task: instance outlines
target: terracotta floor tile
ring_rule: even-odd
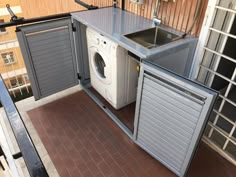
[[[74,169],[69,171],[70,177],[82,177],[82,175],[77,168]]]
[[[59,170],[58,171],[58,172],[60,176],[61,177],[70,177],[70,175],[68,171],[66,171],[68,170],[64,168]]]
[[[103,111],[84,91],[82,91],[27,112],[46,149],[61,177],[87,177],[91,176],[100,177],[124,176],[133,177],[177,177],[173,173],[145,152],[134,143],[129,138]],[[229,163],[215,152],[202,143],[186,177],[234,177],[236,173],[236,167]],[[131,125],[133,120],[129,118],[129,125]]]
[[[101,153],[101,156],[107,164],[115,163],[114,162],[114,160],[110,154],[106,151],[105,151]]]
[[[92,172],[89,170],[88,170],[84,172],[83,171],[82,176],[85,177],[94,177]]]
[[[98,164],[99,169],[100,169],[104,176],[106,176],[106,177],[111,175],[112,174],[112,170],[110,168],[107,164],[106,162],[102,161],[102,162]]]
[[[103,161],[103,159],[100,154],[97,154],[99,153],[95,150],[88,153],[90,154],[90,155],[96,164],[98,164]]]

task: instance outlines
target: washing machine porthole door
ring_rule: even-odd
[[[94,56],[94,62],[96,71],[99,75],[100,77],[105,79],[106,78],[104,70],[106,69],[103,69],[107,66],[106,65],[102,57],[99,53],[96,52]]]

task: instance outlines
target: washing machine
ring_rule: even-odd
[[[116,43],[88,27],[86,31],[88,50],[89,62],[90,78],[92,87],[112,105],[115,109],[119,109],[135,101],[136,99],[137,84],[138,78],[138,73],[136,69],[137,65],[137,62],[128,56],[128,52],[123,48]]]

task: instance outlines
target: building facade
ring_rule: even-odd
[[[17,94],[21,94],[25,89],[28,93],[29,91],[30,83],[28,77],[24,63],[24,62],[17,39],[15,31],[15,27],[10,27],[6,28],[1,28],[0,31],[0,72],[4,80],[6,85],[10,92],[15,98]],[[0,23],[8,22],[10,21],[11,17],[6,7],[6,1],[1,1],[0,4]],[[7,2],[10,4],[12,9],[17,16],[22,16],[22,8],[21,10],[20,0],[13,0]]]

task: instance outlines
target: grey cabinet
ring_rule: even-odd
[[[34,96],[36,100],[50,95],[57,92],[73,86],[78,84],[77,73],[77,67],[74,40],[72,29],[72,24],[70,18],[64,18],[64,19],[48,21],[24,26],[18,27],[17,31],[17,35],[29,77],[31,82],[31,86],[33,91]]]
[[[156,67],[143,64],[141,66],[141,72],[139,80],[139,84],[138,95],[135,119],[135,124],[134,141],[140,146],[165,165],[171,170],[179,176],[184,176],[188,168],[190,162],[200,138],[210,112],[217,96],[217,93],[211,90],[163,69]]]
[[[141,65],[139,80],[135,117],[135,127],[133,136],[133,140],[141,147],[179,176],[184,176],[188,168],[214,103],[218,93],[180,76],[159,67],[148,64],[144,62]],[[78,22],[73,22],[77,32],[73,32],[71,18],[65,18],[63,19],[50,21],[18,27],[17,35],[30,79],[33,92],[36,100],[78,84],[78,79],[77,75],[79,70],[82,77],[83,83],[89,82],[89,76],[87,47],[85,33],[86,26],[82,25]],[[167,59],[171,62],[172,54],[166,58],[162,58],[162,60]],[[190,67],[190,63],[187,71],[179,72],[185,76]],[[183,53],[189,53],[193,54],[193,51],[189,52],[184,52],[177,55],[182,56]],[[183,70],[179,66],[175,71]],[[158,56],[153,56],[153,60]]]

